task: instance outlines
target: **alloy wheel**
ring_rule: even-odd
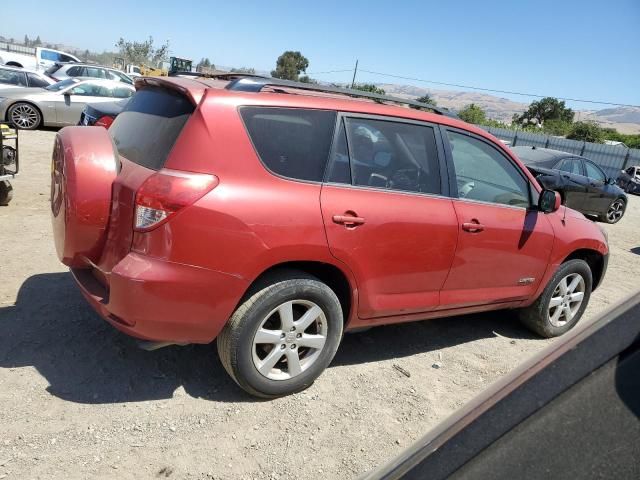
[[[316,303],[306,300],[295,300],[285,302],[274,309],[264,318],[254,336],[252,348],[252,355],[254,366],[264,376],[272,380],[285,380],[296,377],[309,368],[318,360],[327,340],[328,324],[323,310]]]
[[[32,106],[25,104],[19,104],[11,110],[11,122],[20,128],[27,129],[31,129],[36,127],[39,120],[39,114]]]
[[[622,200],[618,199],[611,204],[607,213],[607,218],[610,223],[615,223],[621,219],[624,213],[624,203]]]
[[[559,282],[554,291],[550,300],[547,313],[549,321],[554,327],[562,327],[573,319],[581,307],[585,293],[585,282],[583,277],[578,273],[573,273],[566,276]]]

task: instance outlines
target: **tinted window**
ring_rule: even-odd
[[[581,170],[580,163],[579,159],[564,159],[559,166],[559,170],[578,175],[583,175]]]
[[[75,77],[82,76],[83,74],[83,67],[75,66],[74,67],[70,67],[67,71],[67,75],[71,77]]]
[[[127,76],[126,75],[116,71],[107,71],[107,76],[108,78],[116,81],[120,81],[132,85],[133,83],[132,79],[131,79]]]
[[[45,60],[56,61],[60,61],[60,56],[55,52],[50,50],[46,50],[42,49],[40,54],[41,58]]]
[[[448,131],[448,135],[456,177],[459,197],[494,203],[525,207],[529,207],[529,195],[528,182],[520,173],[514,164],[495,148],[482,141],[464,134]]]
[[[58,54],[60,61],[65,62],[75,62],[78,61],[74,58],[68,55],[62,54]]]
[[[280,175],[301,180],[322,181],[331,143],[336,113],[332,111],[259,107],[245,107],[241,109],[241,114],[252,141],[262,161],[269,170]]]
[[[117,117],[109,129],[109,133],[113,138],[120,155],[138,164],[151,169],[157,170],[163,167],[167,157],[190,115],[194,111],[194,107],[186,97],[168,90],[156,88],[146,88],[137,92],[127,104],[124,110]]]
[[[26,78],[24,72],[20,72],[7,69],[0,69],[0,83],[5,84],[18,86],[22,86],[26,87],[27,83]]]
[[[435,135],[432,127],[391,121],[356,118],[349,118],[345,120],[349,148],[352,183],[356,185],[406,191],[437,194],[441,193],[440,176]]]
[[[591,162],[585,161],[584,163],[586,172],[586,176],[592,179],[599,181],[604,182],[606,178],[605,174],[595,165]]]
[[[84,67],[83,70],[83,76],[98,78],[106,78],[105,71],[104,69],[93,67]]]
[[[80,82],[80,80],[76,78],[70,78],[53,84],[46,87],[47,90],[52,91],[60,91],[65,89],[79,82]]]
[[[39,87],[43,88],[49,86],[49,83],[37,75],[29,73],[27,75],[29,83],[29,86],[34,87]]]

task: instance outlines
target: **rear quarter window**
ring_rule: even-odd
[[[116,118],[109,130],[120,155],[133,162],[150,169],[157,170],[162,168],[173,146],[189,117],[194,112],[194,107],[188,98],[176,92],[160,88],[145,88],[137,92],[127,104],[125,108]]]
[[[278,175],[294,179],[322,182],[331,144],[336,116],[336,111],[289,108],[257,107],[241,107],[240,112],[252,142],[261,160],[268,170]]]

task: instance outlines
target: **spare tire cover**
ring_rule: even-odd
[[[64,128],[57,133],[52,157],[51,184],[51,208],[54,238],[57,254],[62,263],[73,268],[82,268],[98,261],[104,245],[110,209],[112,183],[117,174],[117,152],[107,130],[102,127],[75,126]]]

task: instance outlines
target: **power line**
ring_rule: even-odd
[[[336,73],[351,72],[354,70],[352,69],[343,69],[341,70],[335,70],[319,72],[307,72],[307,75],[316,75],[325,74]]]
[[[371,71],[360,68],[359,71],[382,76],[400,79],[447,86],[497,93],[517,95],[531,97],[544,98],[550,95],[544,95],[501,90],[478,87],[466,85],[449,83],[396,75],[379,72]],[[606,105],[631,107],[640,108],[640,106],[636,105],[617,103],[612,102],[570,98],[566,97],[553,97],[562,100],[587,103]]]

